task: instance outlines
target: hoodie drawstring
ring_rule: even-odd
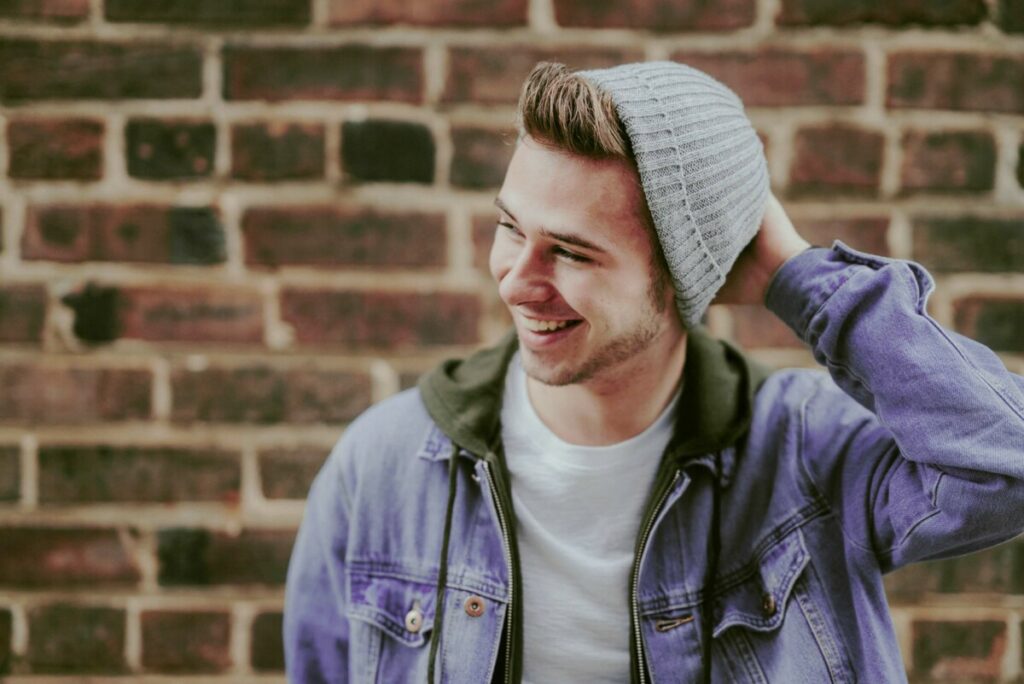
[[[720,513],[720,475],[722,468],[721,452],[715,451],[715,469],[712,482],[712,511],[711,530],[708,541],[707,564],[707,575],[705,581],[705,594],[702,607],[703,657],[704,684],[711,684],[712,678],[712,644],[714,621],[714,599],[720,552]]]
[[[436,590],[435,607],[435,619],[431,633],[428,671],[427,678],[428,684],[432,684],[435,679],[435,663],[439,643],[444,611],[445,592],[447,581],[449,548],[454,504],[456,496],[457,480],[457,459],[459,448],[453,441],[453,448],[449,463],[449,473],[448,494],[441,552]]]

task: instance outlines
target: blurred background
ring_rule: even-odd
[[[837,237],[862,250],[921,261],[939,280],[930,311],[942,323],[994,347],[1013,371],[1024,372],[1024,0],[490,0],[0,0],[0,678],[7,682],[90,681],[283,682],[280,633],[286,565],[310,480],[349,420],[373,402],[409,386],[437,361],[498,338],[507,323],[485,266],[495,216],[491,204],[511,153],[514,105],[522,79],[538,59],[590,68],[635,60],[674,59],[705,69],[738,91],[765,143],[775,190],[806,237],[822,245]],[[907,671],[914,682],[1024,682],[1024,539],[982,554],[903,570],[887,579]],[[765,310],[712,307],[707,324],[773,366],[814,364],[792,335]]]

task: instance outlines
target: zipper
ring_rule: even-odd
[[[513,631],[512,626],[514,591],[514,582],[511,546],[506,518],[499,499],[498,493],[490,467],[490,463],[484,461],[482,465],[487,475],[488,484],[498,517],[504,547],[509,587],[509,605],[507,613],[505,629],[508,640],[506,644],[505,683],[509,684],[511,680],[511,668]]]

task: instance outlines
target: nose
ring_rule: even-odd
[[[549,301],[556,291],[553,282],[552,263],[541,250],[527,243],[513,244],[497,239],[491,253],[491,270],[498,283],[499,295],[508,306]]]

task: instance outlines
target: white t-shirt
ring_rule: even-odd
[[[525,375],[517,353],[509,366],[501,415],[502,435],[509,470],[521,565],[524,620],[524,683],[562,682],[617,683],[629,680],[630,647],[629,586],[635,542],[645,504],[663,452],[670,439],[678,393],[655,422],[640,434],[614,445],[593,447],[569,444],[558,437],[540,420],[529,399]]]

